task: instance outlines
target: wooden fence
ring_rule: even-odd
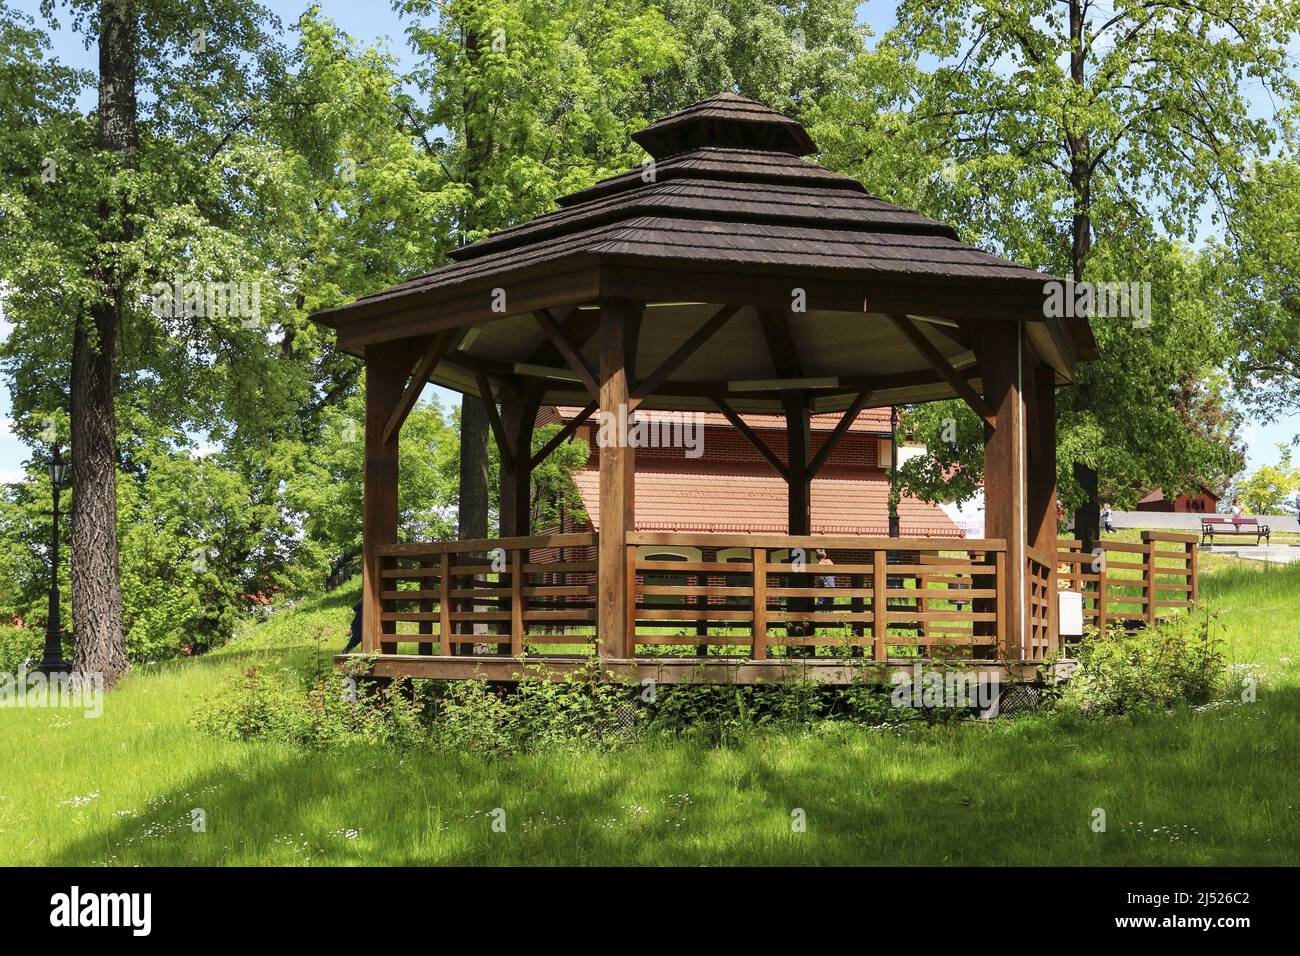
[[[1069,590],[1082,592],[1085,622],[1104,628],[1113,623],[1122,622],[1128,625],[1153,623],[1162,612],[1188,609],[1199,602],[1197,535],[1167,532],[1143,531],[1140,543],[1101,541],[1093,551],[1084,552],[1078,539],[1058,540],[1059,576]]]
[[[564,633],[564,643],[591,643],[594,639],[596,587],[595,533],[550,535],[427,544],[399,544],[377,548],[378,573],[383,581],[380,652],[397,653],[399,644],[413,644],[417,654],[432,654],[435,639],[444,655],[470,652],[465,645],[488,644],[513,656],[524,653],[532,632]],[[544,561],[529,560],[533,551],[540,551]]]
[[[1145,531],[1140,544],[1105,541],[1096,552],[1083,553],[1077,540],[1059,540],[1056,555],[1027,550],[1023,610],[1009,606],[1005,540],[988,539],[872,538],[814,536],[635,533],[627,535],[629,575],[619,592],[628,605],[628,633],[606,651],[613,657],[634,646],[637,656],[722,656],[756,660],[813,655],[818,646],[837,648],[843,655],[885,660],[918,656],[1041,661],[1058,652],[1057,589],[1062,587],[1083,592],[1085,621],[1103,627],[1112,622],[1149,623],[1162,613],[1192,606],[1198,600],[1196,536]],[[590,653],[596,639],[596,533],[389,546],[376,549],[374,573],[382,583],[379,646],[365,650],[450,655],[470,653],[470,645],[487,645],[500,655]],[[1019,647],[1010,647],[1013,616],[1023,613],[1024,637]],[[825,551],[830,564],[819,564],[818,550]]]
[[[635,579],[628,598],[633,640],[638,648],[690,647],[701,657],[711,648],[761,661],[779,647],[786,656],[810,655],[818,645],[841,648],[851,655],[882,659],[940,651],[977,657],[993,651],[1003,639],[1005,616],[998,583],[1004,579],[1004,540],[910,539],[663,533],[633,533],[626,538]],[[648,556],[662,548],[701,555],[699,560],[663,560]],[[831,564],[819,564],[818,550],[825,551]]]

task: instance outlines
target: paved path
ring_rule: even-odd
[[[1288,564],[1300,561],[1300,548],[1293,547],[1286,545],[1261,545],[1257,546],[1248,546],[1216,547],[1204,549],[1205,553],[1209,553],[1235,556],[1247,559],[1272,563]]]

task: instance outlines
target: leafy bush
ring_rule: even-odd
[[[1213,634],[1214,618],[1209,612],[1165,618],[1155,625],[1130,634],[1119,627],[1088,635],[1077,647],[1078,669],[1061,693],[1060,705],[1065,709],[1100,716],[1165,709],[1181,704],[1206,704],[1225,686],[1226,664],[1221,643]]]
[[[272,739],[307,748],[322,748],[350,741],[475,753],[496,753],[549,750],[572,745],[611,745],[630,738],[636,731],[631,689],[625,685],[597,680],[599,665],[595,663],[555,681],[539,670],[528,674],[513,690],[498,689],[483,681],[441,682],[399,679],[386,683],[357,679],[315,666],[307,674],[251,668],[199,710],[195,723],[202,729],[227,739]]]
[[[45,634],[42,630],[35,628],[0,625],[0,672],[14,673],[25,663],[40,661],[43,655]]]

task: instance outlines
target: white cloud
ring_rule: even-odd
[[[25,471],[22,469],[0,469],[0,485],[12,483],[21,483],[25,477]]]

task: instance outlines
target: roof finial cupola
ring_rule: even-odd
[[[634,134],[632,138],[657,160],[700,148],[717,147],[784,153],[800,157],[816,152],[816,146],[802,124],[758,102],[728,92],[699,102],[669,116]]]

